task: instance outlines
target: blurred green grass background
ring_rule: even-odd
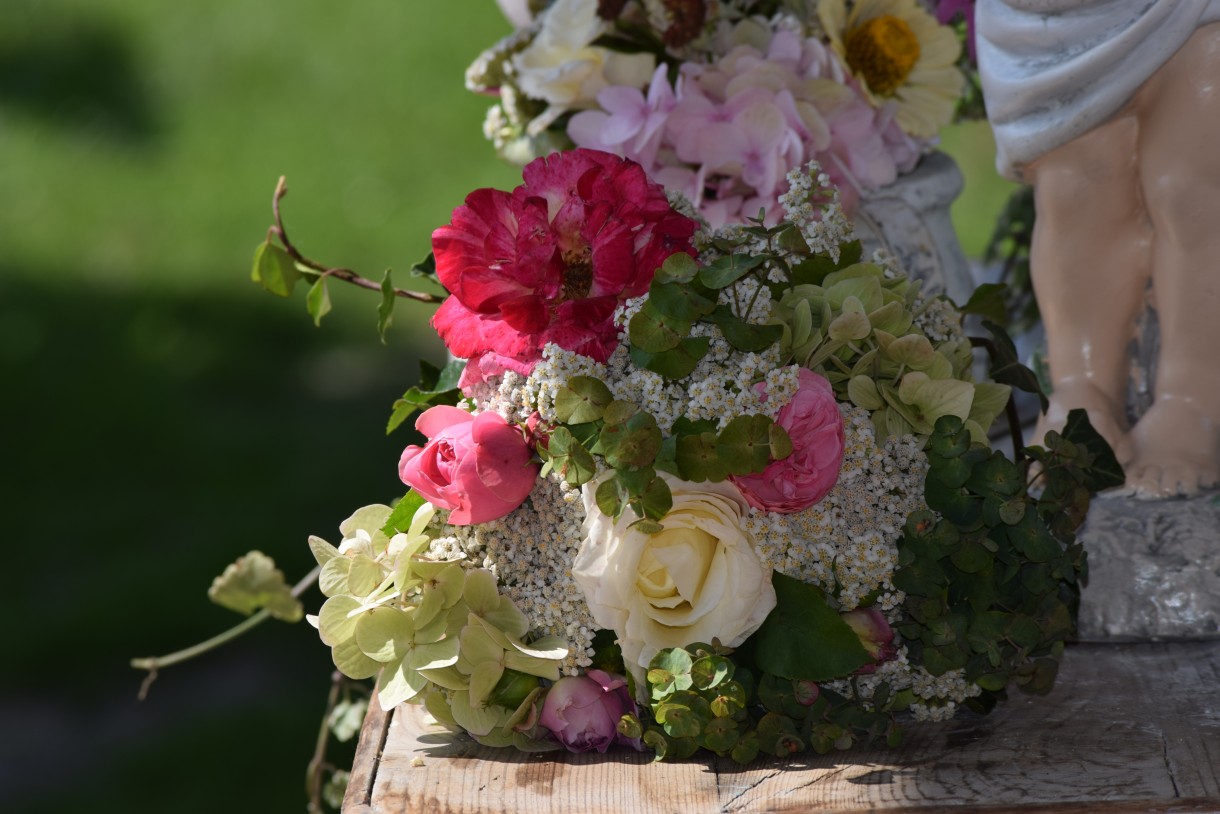
[[[308,255],[378,277],[387,266],[403,271],[428,251],[428,236],[473,187],[518,184],[518,171],[499,162],[480,133],[487,102],[463,90],[463,68],[508,28],[490,0],[345,4],[314,0],[195,4],[145,0],[6,0],[0,9],[0,400],[6,489],[1,503],[14,557],[0,609],[14,646],[0,671],[0,810],[27,812],[303,812],[304,776],[329,684],[330,658],[311,628],[270,622],[228,649],[163,672],[144,703],[135,700],[141,676],[126,665],[131,657],[167,653],[229,627],[238,618],[205,600],[209,581],[239,554],[256,547],[273,556],[293,582],[312,565],[304,540],[310,532],[334,539],[338,523],[355,507],[401,494],[394,467],[406,436],[383,436],[390,403],[411,383],[418,356],[440,357],[425,327],[426,312],[401,304],[385,347],[375,339],[375,295],[332,287],[336,311],[316,330],[305,313],[302,295],[283,303],[248,281],[250,255],[270,224],[270,197],[279,174],[290,179],[285,211],[290,235]],[[979,254],[1010,186],[995,178],[987,129],[976,123],[946,133],[945,148],[961,162],[968,188],[953,213],[968,254]]]

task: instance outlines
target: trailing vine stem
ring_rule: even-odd
[[[1015,390],[1010,395],[1005,407],[1006,418],[1008,423],[1014,451],[1014,461],[1020,462],[1027,457],[1024,452],[1024,442],[1020,425],[1020,421],[1015,402]],[[982,337],[969,337],[972,347],[983,347],[987,352],[993,365],[997,356],[997,350],[995,344],[989,339]]]
[[[299,265],[311,270],[321,276],[328,276],[372,291],[382,291],[382,284],[364,277],[350,269],[329,267],[305,256],[291,243],[284,226],[279,204],[287,193],[286,176],[281,176],[276,186],[273,198],[273,211],[275,224],[268,229],[268,238],[274,235],[279,241],[289,256]],[[421,302],[438,304],[444,301],[445,296],[398,288],[393,288],[394,296]]]
[[[346,681],[345,676],[337,670],[332,673],[331,684],[317,737],[313,754],[307,768],[306,777],[306,789],[309,800],[308,812],[324,812],[322,804],[323,774],[329,766],[325,760],[326,749],[330,734],[330,717],[338,701],[340,691]]]
[[[130,664],[135,669],[144,670],[148,673],[142,682],[138,695],[139,700],[144,700],[152,684],[158,676],[159,669],[183,662],[204,654],[239,637],[260,624],[270,617],[270,612],[264,608],[233,627],[209,639],[179,651],[163,656],[131,659]],[[292,597],[297,598],[316,582],[321,570],[318,565],[291,589]]]

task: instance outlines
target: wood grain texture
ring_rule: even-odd
[[[635,814],[645,812],[815,812],[953,811],[986,814],[1071,814],[1157,812],[1220,814],[1220,642],[1076,645],[1069,650],[1056,690],[1046,699],[1015,695],[988,717],[964,713],[943,724],[911,724],[906,742],[898,750],[870,749],[785,760],[761,759],[743,768],[718,757],[653,765],[650,756],[620,750],[604,756],[551,753],[539,756],[482,747],[466,738],[429,730],[420,709],[404,705],[389,715],[372,712],[365,723],[344,814],[436,814],[443,812]]]

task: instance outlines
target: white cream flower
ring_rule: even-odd
[[[743,527],[742,518],[748,506],[732,483],[689,483],[662,473],[673,494],[673,507],[661,522],[665,529],[651,536],[628,527],[637,519],[629,509],[616,521],[599,511],[595,501],[596,481],[583,486],[583,499],[587,515],[582,542],[573,565],[573,575],[583,590],[591,613],[599,626],[616,632],[626,666],[646,693],[646,666],[659,650],[718,639],[727,646],[737,646],[759,627],[777,602],[769,571],[756,555],[754,537]]]
[[[542,14],[539,30],[532,43],[513,58],[517,85],[527,96],[548,102],[549,108],[529,124],[528,130],[533,136],[547,127],[566,110],[594,106],[598,92],[609,85],[622,85],[641,88],[648,84],[656,67],[652,54],[625,54],[590,44],[607,30],[607,24],[597,16],[597,3],[593,0],[557,0]]]
[[[819,0],[817,14],[831,44],[877,104],[893,98],[897,105],[895,117],[902,130],[914,138],[933,138],[940,128],[950,123],[964,85],[964,77],[956,65],[960,52],[960,44],[952,28],[940,24],[915,0],[853,0],[849,9],[847,0]]]

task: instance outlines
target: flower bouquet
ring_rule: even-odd
[[[1072,627],[1086,556],[1075,536],[1093,491],[1113,483],[1118,464],[1080,412],[1042,448],[1018,448],[1015,461],[989,448],[987,430],[1009,402],[1010,386],[1036,388],[999,329],[990,345],[1002,383],[972,381],[972,345],[951,302],[928,297],[883,254],[864,260],[829,175],[814,165],[788,172],[778,208],[744,224],[713,228],[679,195],[670,195],[636,162],[602,151],[577,149],[534,160],[514,191],[476,190],[433,235],[433,257],[417,268],[448,292],[431,322],[453,356],[443,368],[430,367],[394,407],[390,431],[412,418],[425,443],[405,447],[398,473],[410,490],[395,504],[362,507],[341,525],[339,545],[311,537],[325,603],[311,620],[344,675],[375,679],[381,707],[421,703],[440,724],[492,746],[605,751],[617,742],[677,759],[705,749],[746,763],[758,755],[843,749],[878,738],[897,743],[905,720],[944,719],[962,705],[987,710],[1012,686],[1037,694],[1049,691]],[[282,295],[299,276],[312,280],[309,309],[321,317],[327,278],[346,274],[306,260],[287,239],[278,210],[277,223],[256,257],[255,278]],[[388,309],[396,299],[388,281],[381,288]]]
[[[667,189],[682,193],[714,227],[755,217],[762,208],[773,225],[783,215],[778,201],[788,172],[816,160],[839,189],[843,206],[851,215],[861,194],[892,184],[899,175],[911,171],[958,109],[975,108],[969,0],[922,3],[917,0],[552,0],[517,4],[518,30],[482,54],[467,71],[467,87],[498,98],[487,114],[484,131],[500,154],[518,163],[574,146],[608,151],[634,160]]]

